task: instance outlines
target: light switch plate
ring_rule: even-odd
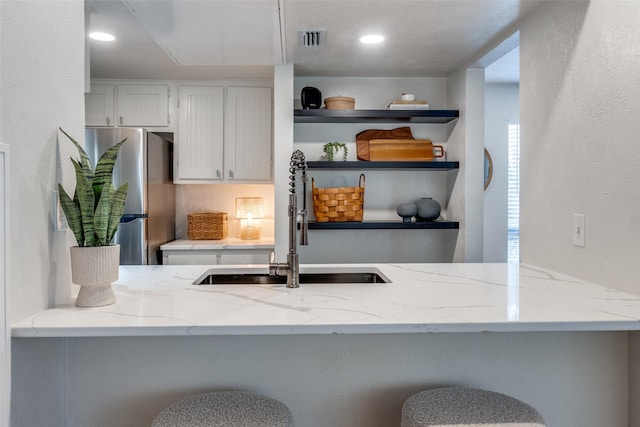
[[[54,231],[59,231],[66,230],[68,227],[63,211],[61,207],[58,195],[59,195],[59,192],[54,190],[52,193],[52,219]]]
[[[585,215],[583,214],[573,214],[573,245],[579,247],[585,247],[586,228]]]

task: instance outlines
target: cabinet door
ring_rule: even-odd
[[[116,124],[120,126],[168,126],[169,119],[168,114],[168,105],[169,89],[168,85],[119,85],[117,102],[118,110],[118,119]]]
[[[227,93],[227,112],[225,154],[226,179],[236,181],[268,181],[272,179],[272,94],[271,88],[239,87],[229,87]]]
[[[224,91],[222,87],[200,87],[184,86],[179,88],[179,114],[177,151],[178,161],[178,179],[185,179],[219,181],[223,179],[224,105],[223,99]]]
[[[114,85],[91,85],[91,93],[85,93],[85,122],[86,126],[114,126]]]

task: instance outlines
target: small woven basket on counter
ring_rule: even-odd
[[[363,219],[363,212],[365,184],[365,175],[361,174],[359,180],[359,187],[316,188],[314,179],[312,177],[312,190],[314,214],[318,222],[361,222]]]
[[[219,240],[227,238],[228,228],[228,222],[227,213],[221,212],[205,212],[203,213],[194,213],[188,214],[188,236],[190,240]]]

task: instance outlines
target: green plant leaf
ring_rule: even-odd
[[[94,204],[95,196],[91,184],[86,176],[84,175],[82,167],[77,161],[71,158],[73,164],[76,171],[76,191],[81,217],[84,236],[84,246],[95,246],[94,221]]]
[[[107,245],[107,234],[109,221],[110,207],[110,190],[111,184],[102,186],[103,189],[98,201],[94,214],[94,230],[96,238],[96,246],[103,246]]]
[[[61,205],[70,227],[73,231],[79,246],[105,246],[110,244],[117,229],[123,213],[129,184],[123,184],[117,191],[113,186],[112,181],[113,169],[120,149],[126,138],[108,149],[100,158],[94,171],[87,153],[77,142],[60,127],[61,132],[74,143],[80,155],[79,161],[71,158],[76,174],[76,189],[72,200],[59,183]]]
[[[93,185],[94,194],[98,196],[102,193],[104,185],[108,183],[110,185],[112,181],[113,168],[114,168],[120,148],[127,138],[125,138],[117,144],[111,147],[106,151],[102,155],[97,163],[92,185]]]
[[[90,182],[93,180],[94,171],[92,165],[88,156],[86,152],[78,142],[64,131],[62,128],[58,129],[70,140],[71,140],[76,147],[79,153],[81,159],[80,162],[84,174]]]
[[[61,184],[58,184],[59,196],[60,203],[66,218],[67,222],[73,233],[79,246],[84,246],[84,238],[81,215],[79,206],[73,201],[63,188]]]
[[[110,196],[111,204],[111,209],[107,233],[107,240],[106,244],[108,244],[112,241],[122,216],[124,212],[127,193],[128,191],[128,183],[126,182],[114,191],[113,185],[110,185],[110,190],[115,192]]]

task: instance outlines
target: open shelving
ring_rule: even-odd
[[[459,110],[357,110],[297,109],[294,112],[294,122],[299,124],[322,123],[328,124],[341,123],[393,123],[416,124],[444,124],[455,123],[459,117]],[[307,165],[309,170],[390,170],[410,170],[457,171],[460,165],[458,161],[309,161]],[[418,229],[429,230],[441,229],[458,230],[461,224],[457,221],[440,220],[421,222],[412,222],[406,223],[400,219],[396,220],[373,220],[358,222],[325,222],[309,221],[308,228],[314,230],[412,230]]]

